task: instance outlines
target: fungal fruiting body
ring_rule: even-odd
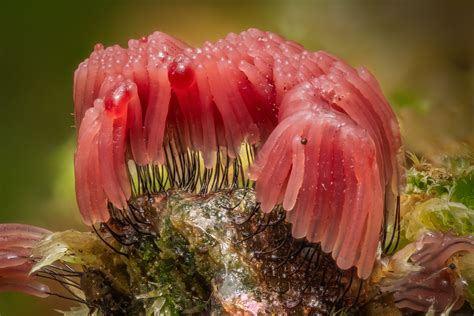
[[[44,284],[38,281],[36,277],[29,274],[33,265],[33,261],[31,257],[32,248],[36,246],[40,240],[51,233],[45,229],[29,225],[21,224],[0,224],[0,292],[7,291],[16,291],[35,296],[42,297],[47,297],[49,294],[49,288]]]
[[[96,46],[90,57],[80,64],[75,73],[74,94],[76,126],[79,130],[75,164],[77,200],[85,223],[89,225],[109,220],[107,202],[120,209],[127,209],[127,202],[136,190],[129,168],[129,161],[135,162],[137,173],[150,171],[167,179],[167,186],[152,176],[137,187],[148,191],[159,186],[164,189],[175,186],[201,192],[254,180],[257,197],[264,212],[269,212],[280,203],[288,213],[287,218],[292,225],[292,236],[321,244],[322,249],[331,254],[341,269],[357,267],[359,277],[366,279],[371,272],[384,223],[388,223],[390,210],[403,185],[403,163],[399,128],[395,116],[373,76],[363,68],[354,69],[339,59],[324,52],[308,52],[300,45],[272,33],[251,29],[237,35],[232,33],[214,43],[207,42],[200,48],[193,48],[165,34],[157,32],[145,38],[129,41],[128,48]],[[250,163],[249,176],[238,174],[236,166]],[[233,168],[233,179],[227,180],[227,173]],[[247,150],[247,162],[242,156],[242,148]]]
[[[383,280],[381,288],[382,292],[393,292],[395,304],[398,308],[407,308],[418,311],[434,310],[436,312],[443,312],[447,310],[458,310],[464,303],[464,290],[467,284],[460,276],[456,263],[456,255],[474,255],[474,238],[470,236],[458,236],[448,233],[426,232],[417,241],[410,244],[393,256],[392,261],[402,266],[416,265],[413,269],[401,277],[394,277]]]

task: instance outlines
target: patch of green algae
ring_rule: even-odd
[[[461,236],[474,235],[474,211],[473,207],[474,195],[474,169],[472,163],[469,159],[448,159],[443,167],[435,167],[424,161],[412,156],[413,165],[407,172],[407,189],[402,201],[402,230],[405,241],[409,242],[414,241],[422,234],[427,231],[449,232]]]

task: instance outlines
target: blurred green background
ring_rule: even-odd
[[[88,56],[95,43],[100,42],[107,46],[118,43],[124,46],[129,38],[137,38],[157,30],[163,31],[195,45],[252,27],[277,32],[314,50],[323,49],[340,56],[354,65],[364,65],[375,74],[399,116],[407,149],[435,160],[446,154],[468,154],[473,152],[474,136],[474,10],[473,1],[330,1],[298,1],[292,0],[239,2],[159,1],[70,1],[54,3],[46,1],[3,3],[0,8],[0,72],[0,222],[24,222],[46,227],[50,229],[85,228],[81,225],[74,197],[73,163],[74,141],[72,90],[72,74],[79,62]],[[70,304],[53,298],[44,300],[13,294],[1,294],[0,299],[0,316],[30,315],[55,315],[53,308],[64,308]]]

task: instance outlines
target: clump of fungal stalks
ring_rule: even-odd
[[[13,290],[40,297],[55,295],[81,304],[63,313],[70,316],[89,315],[367,315],[473,312],[474,298],[474,170],[470,159],[453,159],[437,168],[412,156],[412,166],[406,171],[398,121],[375,79],[365,68],[355,68],[325,52],[309,52],[302,46],[273,33],[252,29],[196,48],[161,32],[136,40],[130,40],[127,48],[97,44],[89,58],[80,64],[74,75],[75,118],[78,134],[74,161],[77,203],[88,232],[66,231],[53,233],[41,228],[17,224],[0,224],[0,291]]]
[[[301,45],[271,32],[250,29],[239,34],[232,33],[214,43],[207,42],[200,48],[194,48],[164,33],[156,32],[139,40],[129,40],[128,47],[96,45],[90,57],[80,64],[74,75],[75,120],[79,130],[75,166],[77,200],[84,222],[89,225],[107,221],[110,217],[107,207],[108,203],[120,209],[126,209],[131,198],[136,197],[130,177],[136,167],[147,179],[145,189],[155,193],[168,189],[182,189],[192,192],[216,192],[221,189],[248,185],[255,187],[256,197],[263,211],[268,213],[278,206],[288,212],[287,221],[292,224],[292,237],[306,239],[332,255],[340,269],[355,268],[359,278],[367,279],[373,269],[381,235],[384,248],[389,251],[395,239],[387,235],[387,227],[392,224],[399,230],[398,198],[404,186],[404,157],[398,123],[375,78],[365,68],[354,68],[339,58],[323,51],[309,52]],[[229,167],[238,173],[232,178],[221,182]]]

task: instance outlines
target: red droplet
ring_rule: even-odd
[[[104,101],[105,105],[105,110],[109,113],[115,115],[113,116],[118,116],[123,113],[132,96],[132,90],[133,88],[131,82],[122,82],[114,89],[107,95]]]
[[[195,73],[191,66],[188,62],[178,61],[174,61],[169,65],[168,72],[168,78],[172,87],[176,89],[185,89],[191,86],[195,79]]]

